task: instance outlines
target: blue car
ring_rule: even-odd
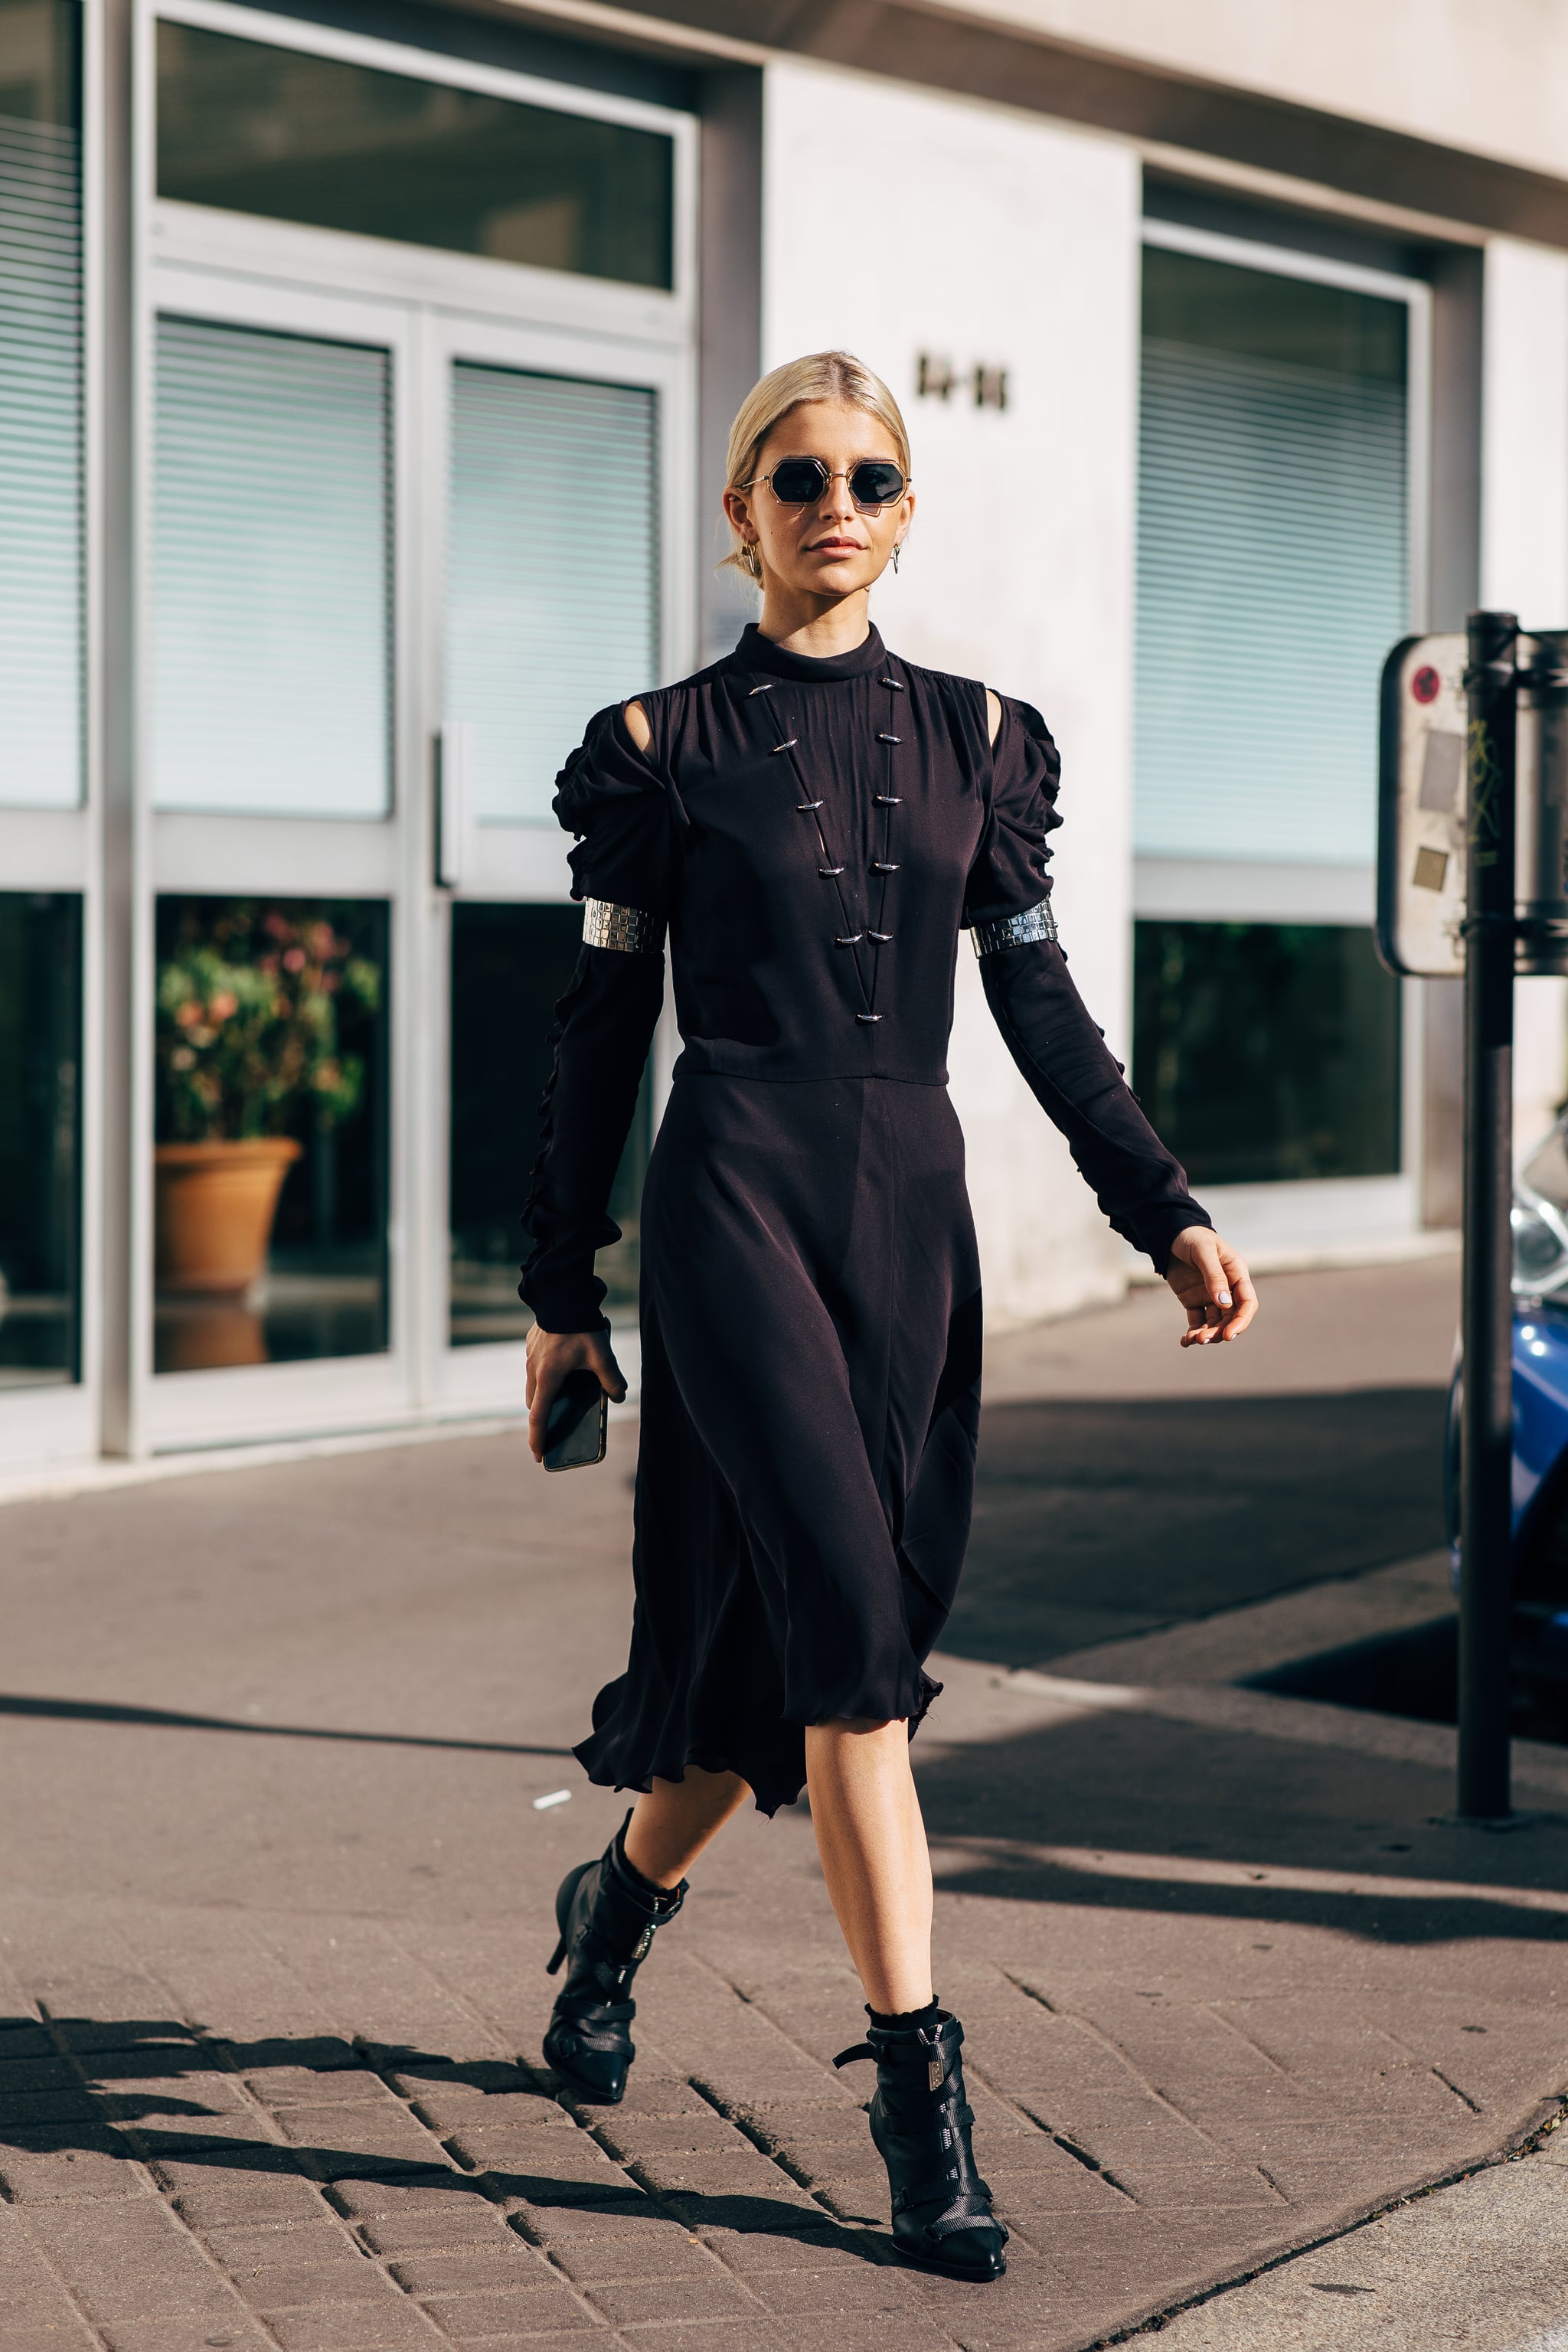
[[[1516,1181],[1513,1210],[1512,1499],[1514,1596],[1512,1660],[1516,1678],[1527,1688],[1568,1685],[1568,1120],[1566,1115],[1525,1163]],[[1459,1370],[1450,1392],[1446,1478],[1447,1523],[1456,1588],[1458,1573]]]

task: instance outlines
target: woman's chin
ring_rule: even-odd
[[[801,577],[798,585],[807,593],[838,598],[867,589],[872,584],[871,577],[863,563],[848,561],[815,565]]]

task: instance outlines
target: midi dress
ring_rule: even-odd
[[[541,1150],[522,1218],[534,1244],[519,1288],[546,1330],[605,1328],[593,1253],[619,1236],[605,1210],[664,994],[667,938],[682,1047],[647,1170],[641,1211],[641,1431],[635,1494],[633,1622],[627,1670],[599,1693],[579,1756],[595,1783],[644,1790],[692,1767],[739,1774],[767,1814],[802,1791],[805,1727],[841,1717],[919,1723],[941,1687],[924,1670],[954,1601],[971,1517],[980,1402],[982,1307],[978,1256],[946,1064],[961,930],[973,934],[988,1001],[1016,1065],[1069,1145],[1111,1224],[1163,1270],[1180,1230],[1210,1222],[1146,1120],[1071,982],[1051,914],[1047,870],[1060,763],[1040,715],[1006,698],[993,746],[984,686],[890,656],[875,628],[854,652],[821,660],[788,652],[749,627],[732,654],[678,685],[639,696],[652,740],[639,751],[618,705],[598,714],[559,777],[554,809],[573,835],[573,895],[585,901],[584,942],[558,1019]]]

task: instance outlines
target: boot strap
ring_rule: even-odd
[[[947,2215],[927,2225],[923,2234],[930,2240],[939,2240],[956,2231],[971,2228],[989,2227],[997,2231],[1005,2244],[1009,2233],[990,2210]]]
[[[840,2069],[850,2063],[864,2060],[876,2060],[879,2054],[868,2041],[839,2053],[832,2062],[836,2069]]]
[[[583,2013],[565,2008],[559,2012],[560,2020],[584,2048],[618,2052],[623,2046],[622,2030],[635,2015],[635,2003],[607,2005],[593,2004]]]
[[[942,2201],[944,2205],[954,2205],[970,2197],[979,2197],[990,2200],[992,2194],[989,2185],[973,2173],[965,2183],[961,2168],[952,2168],[940,2175],[898,2188],[892,2198],[892,2211],[896,2214],[920,2205]]]

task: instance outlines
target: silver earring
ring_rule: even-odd
[[[900,557],[902,542],[900,541],[896,543],[892,551],[892,565],[896,575],[898,575]]]
[[[748,572],[757,584],[762,584],[762,568],[759,549],[755,541],[746,543],[743,554],[743,560]]]

